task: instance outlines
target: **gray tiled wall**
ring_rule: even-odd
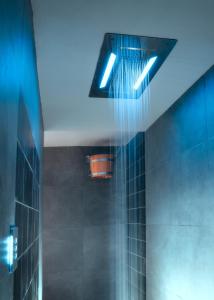
[[[146,237],[145,194],[145,156],[144,133],[142,132],[136,135],[127,145],[118,147],[115,152],[114,176],[113,183],[113,197],[115,200],[115,213],[117,217],[117,226],[115,234],[117,245],[116,250],[117,260],[115,266],[116,281],[115,288],[116,293],[113,299],[146,300]]]
[[[0,106],[0,299],[5,300],[9,300],[13,299],[13,292],[14,276],[8,272],[8,267],[5,260],[6,251],[5,242],[9,234],[10,225],[15,225],[15,219],[16,165],[17,149],[18,117],[18,105],[21,98],[25,104],[32,134],[39,157],[41,157],[41,147],[43,143],[43,132],[40,105],[35,54],[32,20],[32,13],[30,0],[8,0],[6,1],[0,1],[0,34],[1,38],[0,45]]]
[[[22,100],[19,102],[18,121],[17,155],[16,162],[16,182],[15,205],[15,224],[18,228],[18,266],[14,278],[14,291],[13,299],[16,300],[28,299],[33,300],[38,300],[39,268],[39,236],[40,228],[39,229],[40,216],[40,160],[33,140],[29,121],[25,106]]]
[[[89,177],[89,166],[86,160],[86,156],[92,154],[109,152],[109,148],[96,147],[57,147],[55,148],[45,148],[44,157],[44,177],[43,232],[44,276],[44,295],[43,300],[65,300],[69,299],[80,300],[86,300],[97,299],[110,300],[112,291],[114,278],[112,272],[112,267],[114,260],[115,251],[112,241],[112,232],[114,231],[115,221],[113,211],[114,204],[111,197],[110,180],[94,180]]]
[[[127,223],[128,221],[127,238],[128,272],[128,292],[129,294],[128,299],[133,300],[142,300],[146,299],[146,235],[145,194],[145,156],[144,133],[138,133],[129,143],[126,147],[126,184],[127,206]]]
[[[214,131],[214,66],[195,84],[162,116],[148,129],[145,135],[146,165],[146,205],[147,227],[147,300],[163,300],[170,299],[197,300],[201,299],[212,300],[214,292],[214,260],[213,256],[214,250],[214,224],[213,220],[214,210],[214,149],[213,145]]]

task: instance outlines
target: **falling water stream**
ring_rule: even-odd
[[[142,127],[148,115],[150,95],[148,85],[149,79],[147,75],[142,84],[144,92],[138,99],[131,99],[135,96],[134,84],[139,77],[148,61],[139,41],[133,40],[131,36],[122,39],[118,38],[114,46],[114,52],[118,60],[117,70],[111,83],[109,93],[111,97],[108,104],[113,108],[115,123],[117,128],[115,136],[111,141],[111,146],[117,145],[115,152],[114,183],[115,210],[117,222],[116,223],[116,239],[117,250],[115,270],[115,274],[116,300],[142,300],[144,299],[134,292],[130,284],[130,265],[128,253],[129,248],[128,237],[127,200],[127,177],[126,170],[130,167],[131,161],[127,155],[127,144],[138,132],[142,131]],[[135,236],[139,236],[137,224],[131,228],[136,231]],[[137,290],[140,284],[139,280],[136,278],[134,283]],[[136,180],[134,180],[134,194],[136,194],[137,186]],[[133,145],[134,152],[133,155],[136,155],[136,144]],[[135,166],[133,178],[136,178],[136,168]],[[135,139],[132,143],[136,143]]]

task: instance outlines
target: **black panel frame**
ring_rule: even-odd
[[[147,60],[152,56],[158,56],[156,61],[149,74],[149,83],[151,81],[167,57],[174,47],[177,42],[177,39],[141,36],[120,34],[114,33],[105,33],[103,43],[100,52],[94,76],[89,94],[89,97],[102,98],[114,98],[115,96],[111,94],[110,87],[112,81],[117,71],[117,62],[114,66],[106,87],[101,89],[99,87],[103,74],[109,58],[110,53],[116,51],[115,46],[119,39],[121,44],[126,43],[128,37],[135,44],[140,45],[140,47],[144,49],[144,59],[145,57],[145,52]],[[141,96],[145,89],[145,87],[142,83],[138,90],[133,94],[133,92],[130,94],[122,94],[117,98],[130,99],[137,99]],[[136,58],[135,51],[130,51],[130,60],[133,56]],[[121,50],[121,56],[123,55]]]

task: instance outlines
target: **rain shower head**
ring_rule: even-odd
[[[90,91],[89,97],[104,98],[136,99],[140,97],[146,88],[146,87],[155,75],[175,45],[178,40],[172,39],[129,35],[110,33],[106,33],[104,38],[96,68]],[[115,84],[118,83],[118,78],[120,78],[126,88],[120,88],[117,93],[114,93]]]

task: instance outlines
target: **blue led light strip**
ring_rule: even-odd
[[[14,240],[12,235],[10,235],[7,239],[7,262],[10,269],[13,265],[14,253]]]
[[[157,58],[157,56],[150,58],[148,62],[143,70],[143,71],[137,80],[136,83],[135,83],[133,88],[136,90],[137,90],[147,75],[151,68],[155,62]]]
[[[111,53],[108,61],[107,66],[102,79],[100,86],[100,88],[104,88],[106,85],[110,76],[112,69],[116,59],[116,55],[113,53]]]
[[[10,235],[7,237],[6,242],[7,245],[6,248],[7,253],[6,258],[7,263],[8,267],[10,273],[13,273],[17,267],[18,241],[18,229],[16,226],[12,225],[11,227],[10,225]]]

